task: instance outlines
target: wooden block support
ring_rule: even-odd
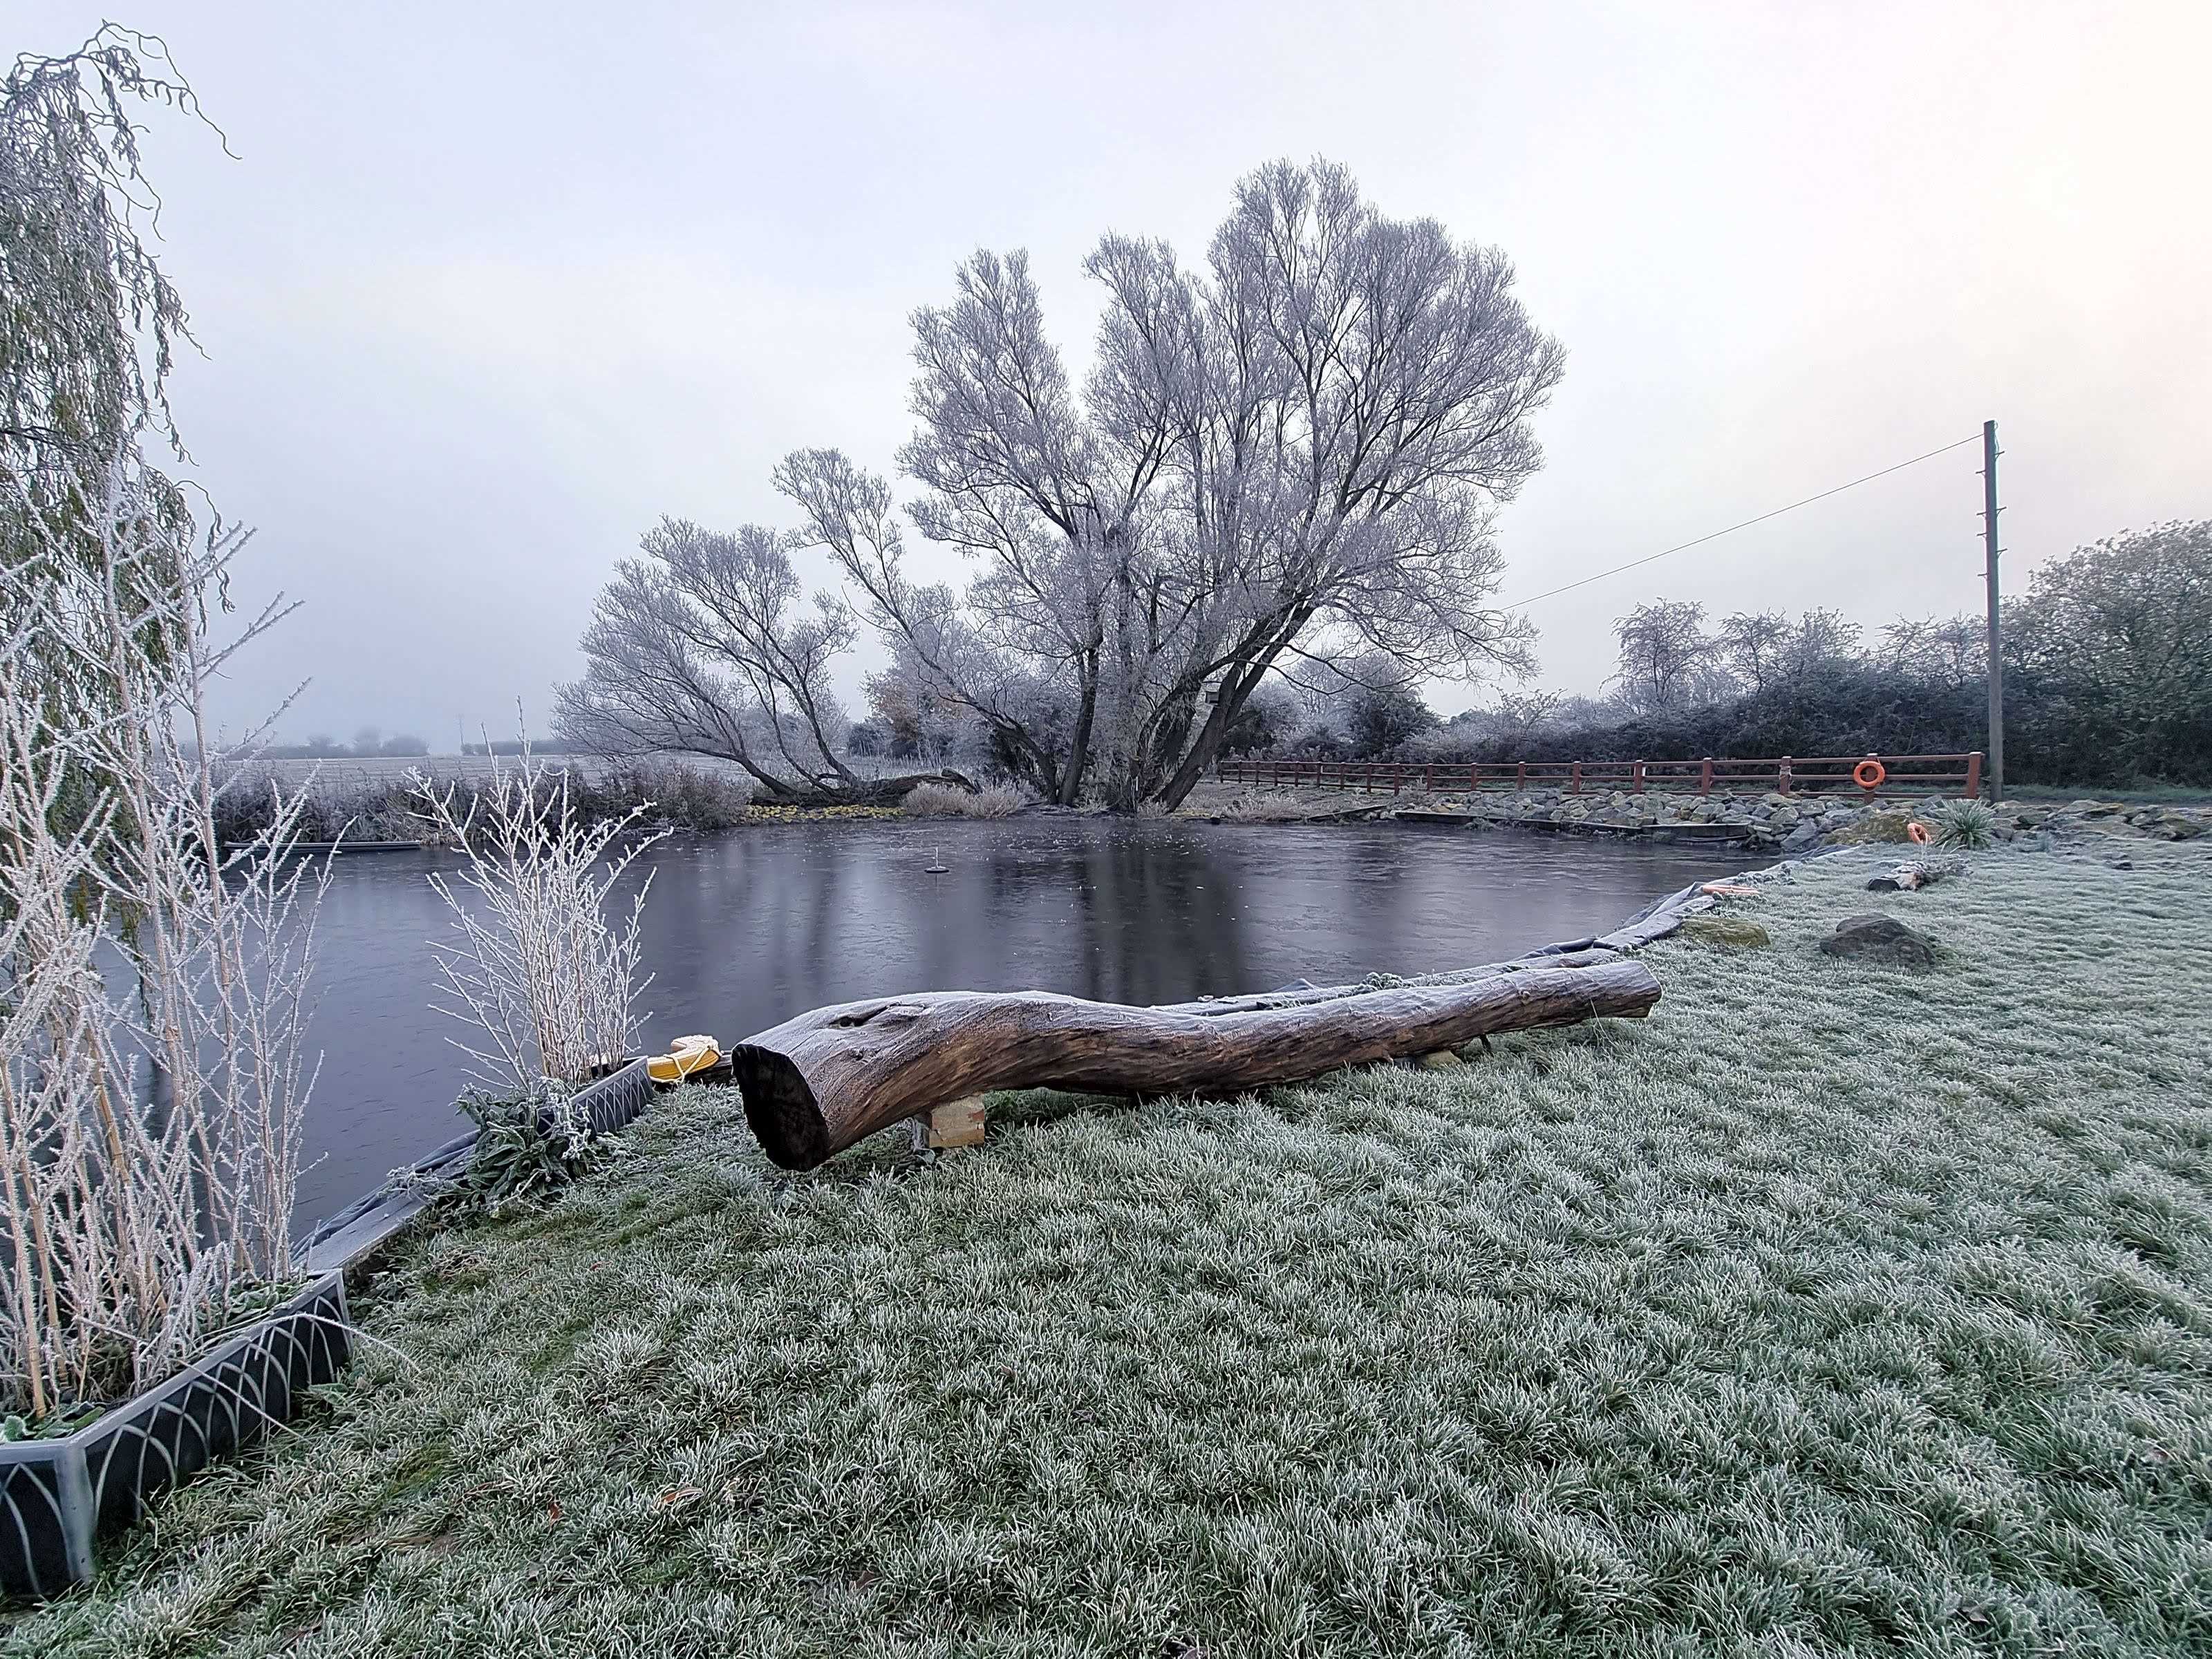
[[[1449,1049],[1440,1049],[1419,1056],[1419,1066],[1427,1069],[1448,1069],[1462,1066],[1466,1063],[1455,1051]]]
[[[981,1145],[986,1134],[985,1097],[979,1095],[961,1098],[908,1120],[915,1151],[956,1148]]]

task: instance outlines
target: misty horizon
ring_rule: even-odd
[[[1141,10],[1099,24],[975,7],[759,9],[713,21],[663,11],[440,16],[441,52],[419,54],[410,8],[306,19],[278,34],[238,6],[178,3],[132,21],[163,35],[238,159],[188,118],[153,114],[145,149],[163,189],[163,255],[199,338],[174,379],[179,422],[216,502],[258,531],[238,571],[242,602],[285,590],[303,607],[238,667],[218,712],[242,727],[307,684],[277,728],[285,741],[371,723],[441,750],[525,721],[545,735],[597,589],[665,513],[721,529],[793,521],[769,473],[794,447],[840,446],[912,499],[892,457],[909,434],[910,312],[950,297],[955,265],[978,247],[1031,252],[1051,335],[1081,383],[1101,299],[1079,262],[1109,229],[1163,237],[1193,263],[1249,171],[1275,156],[1343,161],[1382,210],[1504,251],[1533,319],[1566,347],[1566,377],[1534,424],[1547,464],[1498,520],[1508,605],[2001,423],[2009,592],[2024,592],[2041,562],[2126,528],[2204,514],[2204,418],[2185,391],[2212,378],[2211,232],[2177,207],[2191,177],[2187,69],[2212,43],[2209,15],[2179,5],[2084,17],[2067,8],[1889,8],[1838,14],[1396,7],[1365,16],[1360,40],[1420,51],[1346,51],[1325,8]],[[1658,597],[1728,611],[1836,606],[1863,624],[1980,609],[1978,453],[1971,446],[1746,532],[1534,605],[1540,686],[1595,695],[1612,670],[1612,620]],[[57,52],[92,33],[96,9],[40,3],[18,15],[22,45]],[[836,677],[849,713],[883,647],[866,629]],[[1442,714],[1495,699],[1497,683],[1426,687]],[[912,537],[917,568],[956,580],[963,562]],[[1058,83],[1069,62],[1117,97],[1066,98]],[[810,585],[830,580],[819,551],[797,561]]]

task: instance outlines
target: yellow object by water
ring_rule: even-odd
[[[721,1055],[718,1040],[712,1036],[695,1035],[677,1038],[667,1054],[651,1056],[647,1061],[648,1078],[656,1082],[674,1083],[692,1073],[709,1067],[718,1062]]]

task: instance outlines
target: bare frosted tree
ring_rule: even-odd
[[[1273,162],[1243,180],[1202,273],[1184,270],[1165,244],[1109,234],[1086,263],[1107,294],[1094,373],[1079,398],[1051,343],[1025,257],[978,253],[960,269],[954,302],[916,313],[915,435],[898,460],[923,493],[910,512],[922,534],[976,557],[983,568],[959,596],[908,580],[888,488],[832,450],[788,456],[775,479],[863,594],[870,621],[910,647],[946,696],[975,712],[1024,774],[1056,800],[1073,802],[1097,764],[1111,805],[1181,801],[1210,763],[1243,706],[1278,665],[1381,652],[1413,677],[1527,672],[1527,627],[1488,605],[1502,568],[1491,515],[1541,464],[1528,422],[1561,375],[1564,353],[1528,320],[1501,252],[1455,241],[1433,220],[1391,221],[1364,200],[1343,167]]]
[[[1982,683],[1987,672],[1987,636],[1984,619],[1963,613],[1946,619],[1900,619],[1885,626],[1879,662],[1887,670],[1957,690]]]
[[[1786,612],[1771,611],[1755,613],[1737,612],[1721,622],[1715,643],[1717,659],[1745,690],[1755,695],[1765,690],[1781,677],[1795,631]]]
[[[626,560],[599,596],[581,644],[588,662],[585,677],[557,692],[556,726],[564,739],[604,754],[690,753],[733,761],[776,798],[848,787],[857,781],[839,755],[846,720],[828,681],[831,665],[854,643],[854,624],[848,607],[833,593],[816,593],[811,612],[791,558],[794,537],[752,525],[726,534],[669,518],[642,538],[641,557]]]
[[[1565,702],[1564,692],[1539,690],[1525,694],[1501,693],[1495,710],[1487,711],[1496,731],[1519,735],[1540,730],[1550,723]]]
[[[1705,607],[1693,602],[1661,600],[1638,606],[1613,624],[1619,652],[1617,672],[1609,683],[1618,686],[1624,699],[1639,714],[1665,714],[1706,700],[1719,689],[1720,676],[1714,661],[1717,645],[1705,631]]]
[[[937,689],[933,678],[902,643],[892,651],[891,665],[865,678],[863,689],[872,714],[887,736],[889,754],[939,763],[950,757],[969,716]]]
[[[1790,674],[1800,682],[1837,672],[1861,660],[1862,625],[1847,619],[1839,610],[1815,608],[1802,613],[1790,638],[1788,665]]]
[[[2193,753],[2199,768],[2212,750],[2212,521],[2171,521],[2100,540],[2042,566],[2012,625],[2021,666],[2038,679],[2062,690],[2071,702],[2112,734],[2112,744],[2148,775],[2166,757]]]
[[[775,484],[803,507],[817,536],[860,593],[863,611],[890,641],[895,657],[927,693],[975,714],[1008,767],[1050,800],[1072,801],[1079,789],[1082,771],[1074,757],[1088,751],[1088,726],[1083,720],[1082,675],[1049,644],[1049,633],[1027,629],[997,611],[1021,607],[1004,596],[1014,580],[975,583],[987,601],[970,614],[943,585],[916,585],[904,574],[903,542],[889,488],[882,479],[862,473],[837,451],[813,450],[793,453],[776,469]],[[1048,586],[1033,592],[1029,609],[1038,621],[1051,609]]]

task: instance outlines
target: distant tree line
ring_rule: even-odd
[[[1329,709],[1266,702],[1232,735],[1232,752],[1483,761],[1972,751],[1986,747],[1987,638],[1981,616],[1896,621],[1872,635],[1837,611],[1735,612],[1715,619],[1698,603],[1660,600],[1638,607],[1616,622],[1617,670],[1601,699],[1537,691],[1438,721],[1407,689],[1364,692]],[[2003,635],[2008,777],[2059,785],[2212,784],[2212,522],[2170,522],[2088,545],[2038,570],[2027,593],[2007,603]]]
[[[460,752],[465,756],[520,757],[526,753],[540,756],[568,756],[583,752],[568,744],[556,740],[515,738],[462,743]]]
[[[378,727],[362,726],[350,743],[340,741],[326,734],[316,733],[296,744],[272,744],[261,751],[265,759],[409,757],[426,756],[430,750],[423,739],[409,734],[384,735]]]

